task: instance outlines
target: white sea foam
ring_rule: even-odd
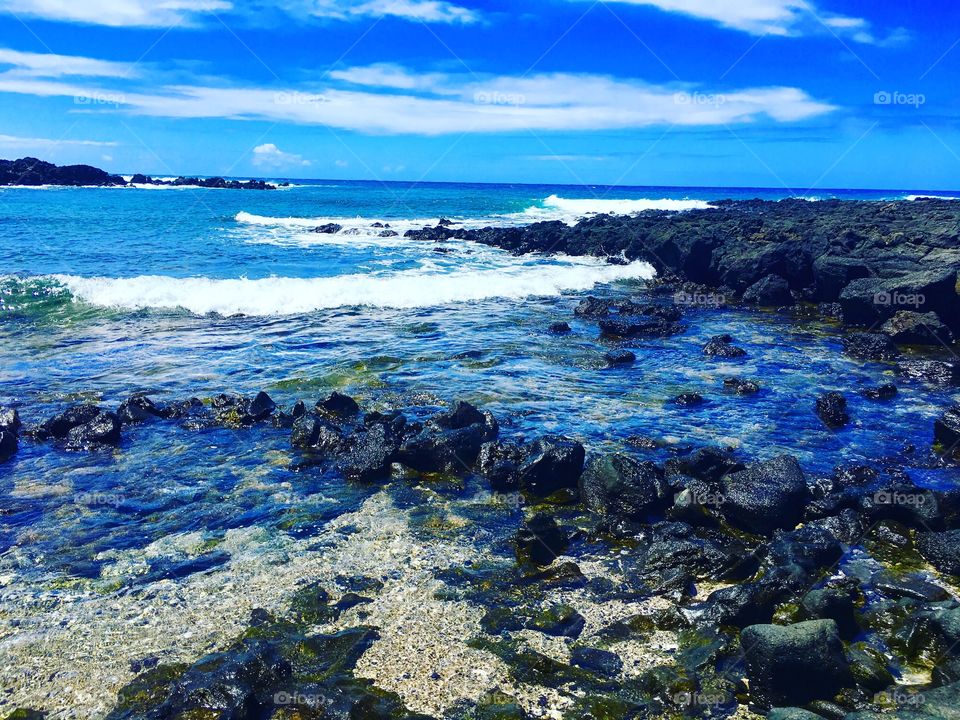
[[[551,296],[567,291],[587,290],[599,284],[628,279],[651,279],[656,273],[649,264],[639,262],[626,265],[610,265],[594,259],[566,258],[555,262],[518,261],[513,265],[441,272],[429,266],[400,272],[315,278],[274,277],[254,280],[242,279],[178,278],[162,276],[141,276],[130,278],[87,278],[71,275],[56,275],[52,278],[61,283],[78,299],[94,305],[130,309],[184,309],[197,314],[216,312],[224,315],[241,314],[256,316],[291,315],[346,306],[366,306],[392,308],[417,308],[496,298],[519,300],[530,297]]]
[[[514,221],[522,223],[555,220],[559,220],[571,225],[586,217],[598,214],[625,215],[650,210],[676,211],[678,212],[696,209],[708,209],[712,207],[708,201],[688,199],[651,199],[565,198],[555,195],[551,195],[542,201],[540,205],[531,206],[522,212],[504,216]]]

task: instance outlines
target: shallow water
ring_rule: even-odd
[[[134,391],[148,391],[157,401],[266,390],[282,406],[340,391],[356,396],[365,408],[417,406],[425,412],[460,397],[495,412],[505,436],[571,435],[593,452],[619,448],[634,434],[664,439],[669,447],[650,454],[661,461],[683,446],[728,445],[748,459],[795,453],[810,475],[827,474],[838,464],[900,455],[908,442],[918,449],[904,464],[919,485],[948,486],[956,481],[955,471],[927,467],[932,423],[950,399],[941,389],[900,381],[895,403],[867,402],[854,391],[894,380],[892,366],[844,358],[834,326],[732,308],[689,309],[682,336],[616,344],[601,338],[595,321],[575,319],[571,309],[586,295],[646,298],[651,268],[585,259],[524,257],[469,243],[426,244],[397,237],[381,238],[373,222],[389,223],[400,232],[447,216],[470,227],[552,217],[568,219],[588,206],[550,200],[548,188],[384,187],[356,183],[348,186],[299,187],[268,193],[193,190],[67,189],[0,190],[0,404],[14,404],[30,426],[74,401],[91,399],[113,407]],[[46,596],[67,604],[125,597],[136,607],[149,608],[152,586],[186,587],[203,574],[229,573],[253,546],[271,554],[274,565],[314,558],[309,549],[279,550],[321,536],[334,519],[362,508],[378,489],[353,485],[319,469],[299,470],[286,432],[268,427],[192,430],[162,422],[128,429],[118,450],[78,453],[24,441],[16,458],[0,466],[0,656],[24,640],[18,622]],[[854,423],[839,433],[826,430],[812,411],[817,395],[835,389],[847,391]],[[485,533],[470,540],[494,549],[517,520],[517,507],[484,514]],[[730,333],[749,355],[740,361],[703,357],[703,343],[720,333]],[[436,490],[468,508],[484,487],[470,479]],[[757,379],[763,391],[745,398],[724,391],[723,379],[734,376]],[[602,355],[613,347],[629,347],[638,357],[633,366],[608,369]],[[404,480],[398,477],[395,501],[414,517],[425,496],[404,497]],[[685,391],[701,392],[709,402],[699,408],[679,408],[670,399]],[[315,234],[312,226],[334,221],[357,234]],[[546,328],[558,319],[570,322],[572,333],[554,336]],[[636,203],[650,191],[623,191],[617,198]],[[689,191],[672,200],[697,201],[718,197]]]

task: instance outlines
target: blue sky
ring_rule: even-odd
[[[519,3],[448,0],[0,0],[0,157],[36,156],[59,163],[88,162],[116,172],[356,179],[785,187],[803,193],[829,188],[959,189],[960,182],[960,5],[953,0],[878,2],[874,0],[646,0],[531,0]]]

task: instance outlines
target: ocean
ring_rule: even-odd
[[[600,337],[595,322],[572,317],[572,308],[588,294],[623,297],[641,294],[655,271],[646,263],[612,264],[593,258],[522,256],[468,242],[429,243],[403,238],[405,231],[448,220],[462,227],[509,226],[545,220],[574,221],[591,213],[697,209],[719,199],[781,199],[788,191],[749,189],[382,183],[296,180],[288,187],[266,192],[172,188],[0,188],[0,405],[17,407],[26,425],[36,424],[72,403],[87,399],[113,408],[135,391],[162,401],[265,390],[280,405],[315,401],[335,390],[352,395],[365,407],[437,406],[462,398],[496,414],[505,438],[561,433],[581,440],[591,452],[621,447],[633,435],[662,438],[661,460],[684,447],[729,445],[751,459],[794,453],[812,475],[901,451],[905,443],[929,444],[931,422],[942,410],[942,396],[919,385],[904,390],[895,408],[850,396],[855,423],[840,441],[811,412],[817,395],[841,387],[873,387],[891,380],[889,367],[846,359],[831,325],[754,311],[697,309],[683,336],[625,343],[638,357],[631,368],[609,368],[602,355],[615,346]],[[5,686],[14,688],[11,703],[74,708],[57,717],[103,715],[130,674],[129,661],[154,653],[186,661],[223,644],[242,628],[251,607],[278,606],[307,575],[336,578],[372,564],[384,548],[365,545],[338,556],[330,533],[368,521],[376,488],[352,485],[331,474],[302,470],[285,431],[268,427],[240,430],[149,425],[129,429],[117,450],[75,453],[25,441],[14,459],[0,466],[0,622]],[[482,485],[440,482],[431,491],[400,489],[377,522],[405,523],[422,503],[476,504]],[[752,347],[750,357],[737,363],[702,358],[703,343],[723,332]],[[514,507],[462,543],[489,548],[517,522]],[[818,191],[816,197],[883,201],[944,193],[905,191]],[[735,375],[756,378],[763,390],[751,398],[732,398],[723,393],[723,379]],[[398,532],[392,552],[439,552],[430,540]],[[693,414],[669,403],[672,397],[689,390],[702,391],[709,402]],[[953,482],[940,469],[917,469],[913,480],[931,488]],[[57,653],[68,653],[73,675],[58,676]],[[546,330],[555,321],[569,321],[573,332],[561,337]],[[331,222],[342,227],[335,234],[311,231]],[[457,558],[465,545],[439,548]],[[183,612],[153,611],[168,602]],[[83,627],[82,642],[68,629]]]

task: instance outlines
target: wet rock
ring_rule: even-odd
[[[849,641],[859,634],[861,630],[857,621],[855,609],[859,594],[855,587],[849,586],[818,588],[809,592],[802,598],[800,605],[803,616],[808,619],[830,619],[836,623],[840,637]]]
[[[853,682],[836,625],[832,620],[813,620],[788,626],[756,625],[745,628],[741,634],[741,642],[746,660],[752,702],[762,708],[790,705],[803,705],[815,699],[831,699],[842,689]]]
[[[877,333],[853,333],[841,339],[845,353],[857,359],[877,361],[886,361],[895,359],[899,356],[899,352],[888,336]]]
[[[611,302],[607,301],[590,296],[580,302],[574,310],[574,314],[578,317],[599,319],[605,317],[609,314]]]
[[[917,529],[938,530],[944,528],[944,519],[936,496],[933,492],[919,488],[908,479],[881,487],[871,494],[867,494],[861,497],[858,504],[861,511],[873,521],[886,520],[895,520]]]
[[[744,302],[757,304],[761,306],[776,307],[793,304],[793,298],[790,292],[789,285],[785,279],[777,275],[772,274],[766,276],[748,288],[743,294]]]
[[[468,402],[458,401],[447,411],[434,416],[430,421],[431,425],[446,430],[459,430],[478,424],[482,429],[482,437],[484,441],[492,441],[499,435],[499,424],[490,412],[482,412]]]
[[[486,433],[483,425],[475,424],[467,427],[440,431],[427,429],[414,436],[405,439],[399,449],[397,456],[398,461],[410,468],[419,472],[450,472],[462,474],[468,472],[478,457]]]
[[[760,392],[760,385],[755,381],[738,378],[726,378],[724,381],[724,388],[733,392],[739,395],[751,395]]]
[[[850,646],[847,652],[852,677],[856,684],[871,692],[876,693],[894,684],[895,680],[887,665],[886,658],[879,652],[865,643],[857,643]]]
[[[618,349],[606,353],[604,357],[607,363],[612,366],[633,364],[636,360],[636,355],[632,352],[628,350]]]
[[[816,259],[812,265],[816,291],[817,300],[831,301],[836,300],[847,285],[854,280],[868,277],[870,273],[862,261],[858,259],[825,255]]]
[[[878,401],[890,400],[897,396],[898,392],[898,388],[893,383],[888,383],[875,388],[868,388],[861,391],[860,395],[869,400]]]
[[[353,417],[359,412],[360,408],[356,401],[350,397],[334,391],[328,398],[317,403],[316,410],[323,415],[336,419]]]
[[[546,497],[559,490],[576,488],[584,466],[585,450],[581,443],[562,436],[545,436],[534,441],[524,448],[525,458],[519,467],[517,473],[521,489],[541,497]]]
[[[950,595],[944,588],[916,577],[898,577],[886,572],[879,572],[872,578],[872,582],[877,591],[887,597],[897,600],[908,598],[928,602],[938,602],[950,599]]]
[[[622,338],[645,337],[668,337],[682,333],[684,328],[680,323],[659,318],[644,318],[631,319],[613,318],[601,320],[599,324],[601,330],[605,335]]]
[[[816,414],[827,427],[833,430],[840,429],[849,423],[850,417],[847,411],[847,401],[843,394],[836,392],[829,392],[819,397],[816,402]]]
[[[905,360],[897,363],[897,372],[901,375],[913,380],[917,380],[937,385],[955,385],[960,384],[960,364],[951,362],[932,360]]]
[[[844,323],[856,325],[871,325],[889,318],[905,309],[912,309],[936,312],[941,318],[950,317],[955,311],[957,300],[956,286],[957,278],[957,267],[942,266],[919,270],[893,278],[868,277],[852,281],[841,293],[839,300],[842,306]]]
[[[399,233],[397,231],[390,229],[384,229],[378,233],[378,237],[383,238],[387,238],[398,237]]]
[[[291,434],[291,444],[294,448],[310,451],[327,456],[333,456],[347,449],[348,444],[340,429],[321,417],[311,414],[300,417],[294,422]]]
[[[4,430],[12,433],[18,435],[22,427],[22,423],[18,411],[14,408],[8,408],[0,407],[0,430]]]
[[[117,445],[120,441],[121,424],[118,417],[113,412],[101,412],[88,422],[70,429],[67,435],[67,446],[73,449],[88,449],[108,445]]]
[[[881,329],[895,344],[910,345],[951,345],[954,339],[951,331],[934,312],[923,313],[908,311],[900,311],[884,323]]]
[[[344,476],[351,480],[361,482],[370,482],[386,479],[390,477],[393,462],[397,459],[400,441],[390,433],[385,425],[378,424],[369,428],[366,432],[357,434],[350,450],[339,464]]]
[[[941,447],[945,452],[951,453],[957,450],[960,445],[960,403],[947,410],[934,424],[934,439]]]
[[[725,448],[705,447],[695,450],[686,457],[668,461],[666,468],[668,479],[671,483],[688,484],[682,479],[674,481],[673,476],[678,475],[704,481],[711,490],[719,490],[719,482],[725,475],[743,470],[747,467],[734,457],[733,451]]]
[[[568,604],[558,604],[550,607],[534,615],[526,624],[527,629],[535,630],[550,635],[576,638],[580,636],[586,624],[584,617]]]
[[[719,538],[715,533],[713,537],[699,535],[694,528],[684,522],[661,522],[653,526],[649,533],[649,543],[643,553],[643,576],[645,581],[659,591],[677,577],[684,579],[683,590],[686,591],[686,580],[728,578],[728,570],[738,567],[746,554],[742,547],[736,544],[725,547],[718,542]]]
[[[266,392],[260,391],[251,402],[249,406],[248,412],[256,421],[260,421],[264,420],[274,413],[277,408],[276,404]]]
[[[708,356],[729,359],[741,358],[747,355],[746,351],[739,347],[733,345],[733,338],[729,335],[720,335],[712,338],[703,348],[703,354]]]
[[[523,524],[516,534],[515,541],[518,559],[522,562],[529,560],[537,565],[544,566],[550,565],[554,559],[565,552],[569,544],[569,538],[565,530],[559,526],[553,517],[544,513],[538,513]]]
[[[695,407],[703,405],[706,401],[701,394],[692,392],[690,393],[683,393],[675,397],[672,403],[681,407]]]
[[[769,461],[755,464],[742,471],[725,476],[722,481],[722,491],[724,499],[719,511],[733,523],[746,529],[763,534],[769,534],[778,528],[791,529],[802,520],[808,496],[808,491],[804,475],[796,459],[790,456],[780,456]]]
[[[320,234],[335,234],[342,230],[343,226],[339,224],[335,223],[328,223],[317,227],[312,230],[312,232]]]
[[[566,334],[571,332],[571,328],[569,324],[561,321],[552,323],[548,328],[548,332],[555,334]]]
[[[168,419],[180,421],[185,427],[197,429],[210,425],[213,420],[212,414],[199,398],[191,398],[183,401],[172,402],[161,409],[162,417]]]
[[[142,394],[135,394],[123,402],[119,407],[117,413],[122,425],[139,424],[162,416],[161,409],[156,406],[150,398]]]
[[[614,454],[597,458],[590,462],[580,479],[581,499],[591,511],[600,515],[611,515],[637,519],[642,519],[651,514],[663,511],[672,498],[662,471],[653,462],[640,462],[626,455]]]
[[[40,439],[65,439],[70,431],[93,420],[101,413],[101,409],[93,404],[82,404],[72,406],[60,414],[49,419],[40,426],[36,433]]]
[[[623,670],[623,662],[615,653],[604,650],[580,646],[575,646],[571,651],[570,661],[572,665],[604,677],[616,677]]]
[[[943,532],[926,532],[918,534],[916,542],[918,550],[928,562],[941,572],[960,577],[960,529]]]
[[[524,449],[515,443],[509,442],[486,442],[481,447],[477,462],[479,472],[489,480],[492,490],[504,492],[520,490],[520,482],[518,470],[525,457]]]

